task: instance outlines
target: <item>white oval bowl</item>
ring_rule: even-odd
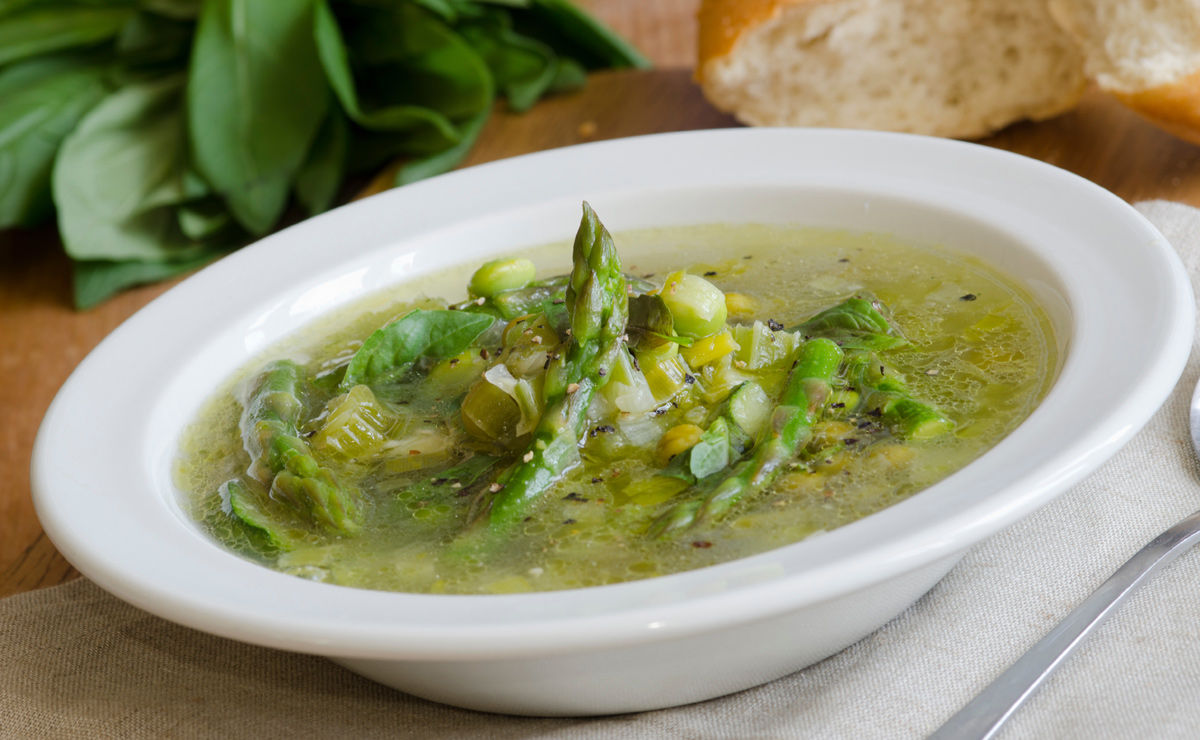
[[[354,203],[265,238],[193,276],[140,311],[98,346],[65,383],[43,420],[32,459],[36,510],[48,535],[70,562],[105,590],[151,613],[203,631],[259,645],[325,656],[378,681],[426,698],[485,711],[553,715],[582,715],[646,710],[702,700],[760,684],[818,661],[873,631],[923,594],[973,545],[1034,511],[1102,464],[1148,421],[1178,379],[1189,351],[1195,318],[1191,286],[1178,257],[1161,235],[1130,206],[1096,185],[1046,164],[982,146],[904,135],[845,131],[740,129],[658,135],[567,148],[474,167]],[[184,514],[170,473],[182,431],[221,382],[266,346],[367,293],[455,265],[570,237],[587,198],[614,233],[646,227],[720,222],[789,223],[880,232],[977,255],[1025,283],[1046,306],[1066,347],[1057,383],[1028,420],[977,461],[914,497],[828,534],[742,560],[650,580],[581,590],[505,596],[414,595],[351,589],[284,576],[223,551]]]

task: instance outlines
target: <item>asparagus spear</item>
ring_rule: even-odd
[[[362,511],[356,496],[350,491],[339,487],[331,471],[319,465],[305,441],[299,437],[297,428],[304,405],[301,397],[304,381],[304,370],[294,362],[283,360],[269,364],[255,382],[242,416],[240,425],[245,447],[252,460],[248,474],[270,490],[272,496],[331,532],[351,535],[360,529]]]
[[[281,551],[293,550],[299,542],[291,536],[278,512],[271,510],[281,505],[271,500],[262,489],[254,490],[243,479],[235,478],[221,485],[218,490],[219,495],[231,514],[264,541],[267,547]]]
[[[884,312],[883,305],[876,301],[860,297],[853,297],[823,311],[791,329],[806,338],[815,337],[833,338],[841,347],[877,350],[893,349],[908,343]]]
[[[765,437],[754,449],[750,457],[736,465],[717,487],[700,499],[684,502],[670,509],[651,526],[651,535],[666,535],[706,519],[713,520],[720,518],[738,501],[769,486],[783,465],[795,458],[811,436],[813,424],[819,419],[832,393],[832,380],[841,365],[843,352],[831,339],[816,338],[803,345],[773,414]]]
[[[498,483],[502,486],[493,499],[489,519],[492,530],[503,530],[523,518],[530,505],[559,479],[578,459],[578,444],[585,431],[587,409],[594,394],[608,379],[608,371],[615,365],[618,353],[624,350],[624,334],[628,311],[627,281],[621,271],[619,259],[612,237],[585,201],[581,223],[574,242],[572,271],[565,292],[565,300],[570,320],[570,337],[567,349],[548,366],[543,392],[546,409],[533,433],[533,439],[521,462],[504,473]]]
[[[846,378],[854,385],[862,396],[858,411],[878,418],[896,437],[921,440],[931,439],[952,430],[955,423],[937,408],[915,398],[900,375],[886,366],[873,352],[853,352],[846,362]]]
[[[567,329],[570,319],[566,305],[566,293],[570,276],[563,275],[530,282],[522,287],[502,291],[483,298],[475,298],[453,305],[452,309],[476,313],[483,313],[507,320],[534,313],[544,313],[555,328]],[[655,288],[654,284],[632,275],[624,274],[625,281],[638,293],[644,293]]]

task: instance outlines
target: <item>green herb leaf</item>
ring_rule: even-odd
[[[607,27],[567,0],[533,0],[528,12],[514,12],[514,20],[518,31],[547,43],[561,55],[567,55],[579,61],[588,69],[633,67],[647,69],[652,66],[650,61],[633,46]]]
[[[199,16],[204,0],[142,0],[142,6],[147,10],[166,17],[181,20],[194,20]]]
[[[54,158],[62,142],[87,112],[108,93],[102,68],[67,59],[50,57],[22,62],[0,71],[0,156],[0,228],[31,225],[49,216],[52,211],[50,182]]]
[[[156,282],[196,269],[224,254],[222,250],[212,249],[193,253],[190,257],[178,262],[162,261],[158,262],[140,261],[75,261],[74,266],[74,290],[75,304],[78,309],[86,309],[94,306],[120,291],[132,286]]]
[[[397,171],[394,182],[397,187],[450,171],[466,158],[491,114],[491,106],[488,106],[473,119],[463,126],[461,132],[462,137],[458,143],[440,152],[405,162]]]
[[[508,13],[496,10],[482,14],[480,18],[463,25],[460,30],[463,36],[482,56],[494,76],[496,86],[507,98],[513,111],[525,111],[547,92],[556,79],[559,61],[555,52],[547,45],[514,32],[511,27],[511,18]]]
[[[208,240],[218,235],[233,223],[230,215],[223,202],[219,198],[210,197],[193,202],[182,204],[176,209],[176,215],[180,229],[187,238],[197,241]]]
[[[349,168],[353,171],[372,168],[400,154],[415,156],[396,171],[395,184],[406,184],[451,170],[466,157],[490,115],[493,86],[488,68],[476,50],[427,10],[431,4],[346,9],[339,20],[324,1],[318,4],[316,27],[318,43],[327,75],[346,112],[355,123],[369,130],[353,135]],[[455,15],[468,7],[460,3],[449,5],[434,3],[435,9],[453,10]]]
[[[35,6],[0,17],[0,66],[50,52],[95,45],[114,37],[134,12],[133,7],[91,7],[52,3],[41,3]]]
[[[349,129],[347,121],[339,109],[332,106],[319,132],[306,162],[297,175],[294,188],[297,198],[312,216],[328,209],[337,195],[346,172],[349,140]]]
[[[587,79],[587,73],[582,64],[568,57],[560,57],[554,80],[551,83],[548,93],[563,93],[578,90],[585,86]]]
[[[141,11],[133,16],[124,26],[116,40],[115,48],[123,66],[129,69],[156,68],[162,65],[176,65],[176,71],[185,64],[193,36],[192,24]]]
[[[400,105],[382,106],[360,102],[347,48],[336,18],[326,1],[318,0],[315,13],[315,34],[320,57],[328,80],[347,115],[360,126],[379,131],[399,131],[407,133],[419,130],[429,139],[433,150],[453,145],[461,138],[456,127],[444,116],[430,109],[413,105]],[[394,155],[403,149],[407,137],[388,137],[387,152],[369,158],[372,163]]]
[[[285,205],[290,182],[303,163],[328,108],[329,98],[313,38],[313,3],[305,0],[206,0],[198,23],[187,88],[187,113],[192,150],[198,171],[225,197],[235,218],[252,234],[263,234],[277,221]]]
[[[689,468],[692,474],[698,479],[702,479],[714,474],[728,467],[731,461],[729,431],[724,419],[718,418],[710,426],[701,437],[700,441],[689,451]]]
[[[183,119],[180,103],[184,79],[178,76],[161,82],[130,84],[102,100],[64,141],[54,169],[54,195],[58,210],[59,227],[68,255],[81,260],[127,260],[176,261],[190,259],[189,251],[200,251],[185,242],[168,207],[192,198],[187,185]]]
[[[674,336],[673,318],[663,299],[658,295],[643,294],[629,297],[629,317],[626,330],[629,337],[629,345],[635,349],[643,351],[656,351],[671,343],[687,346],[692,344],[691,338]]]
[[[442,359],[459,354],[467,349],[495,321],[491,316],[457,311],[417,309],[371,334],[350,361],[340,387],[343,392],[359,384],[370,385],[391,382],[400,378],[419,358]]]

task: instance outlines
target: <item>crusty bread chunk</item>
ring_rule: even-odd
[[[697,74],[710,101],[749,124],[771,126],[818,126],[889,130],[962,138],[980,137],[1019,119],[1044,119],[1073,108],[1085,88],[1082,55],[1070,37],[1052,20],[1044,0],[704,0],[700,13],[700,56]]]
[[[1183,138],[1200,144],[1200,0],[1050,0],[1051,13],[1078,41],[1085,53],[1087,73],[1104,89],[1114,94],[1127,105],[1157,124]]]

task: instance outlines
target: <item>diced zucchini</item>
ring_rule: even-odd
[[[795,351],[799,341],[797,335],[784,331],[775,331],[761,321],[756,321],[751,325],[735,326],[732,334],[739,347],[734,359],[745,363],[746,369],[755,370],[785,365]]]
[[[485,378],[475,383],[462,401],[461,416],[465,429],[470,436],[483,441],[504,443],[512,439],[523,415],[515,397]]]
[[[386,409],[367,385],[356,385],[348,392],[332,401],[324,423],[312,438],[312,447],[324,451],[331,451],[351,459],[365,457],[383,445],[399,424],[397,417]]]
[[[771,400],[760,385],[752,381],[748,381],[743,383],[735,389],[728,399],[727,412],[729,419],[742,431],[752,439],[756,438],[763,425],[770,416],[772,408]]]
[[[443,360],[439,362],[431,368],[427,376],[429,380],[444,389],[457,389],[464,390],[486,369],[487,361],[483,359],[478,350],[473,348],[466,351],[454,357]]]

